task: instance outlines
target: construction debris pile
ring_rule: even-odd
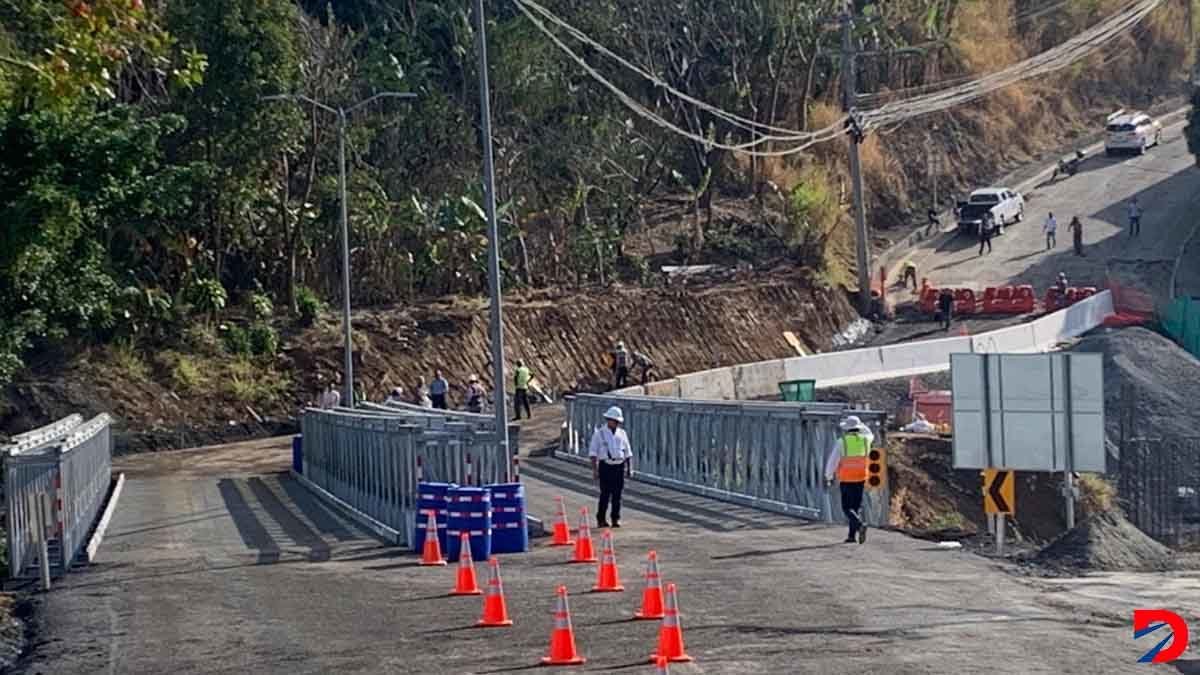
[[[1174,566],[1173,554],[1169,549],[1155,541],[1135,527],[1117,511],[1107,511],[1089,517],[1045,547],[1032,558],[1032,562],[1051,568],[1066,571],[1166,571]]]

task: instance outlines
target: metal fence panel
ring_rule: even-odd
[[[561,453],[569,459],[586,462],[591,437],[609,406],[621,406],[634,452],[634,475],[641,480],[711,497],[816,519],[842,521],[840,509],[833,509],[824,482],[824,462],[838,435],[838,424],[846,414],[857,414],[882,442],[885,413],[851,409],[840,403],[805,404],[760,402],[719,402],[605,395],[580,395],[565,398],[567,409],[566,434]],[[871,524],[886,524],[889,494],[885,489],[870,493],[864,509]]]

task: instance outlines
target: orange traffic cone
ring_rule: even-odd
[[[499,563],[497,557],[491,557],[488,562],[490,575],[484,599],[482,618],[477,622],[477,626],[490,627],[511,626],[513,622],[508,615],[499,570]]]
[[[656,660],[656,675],[669,675],[668,658],[660,656]]]
[[[585,506],[581,511],[581,519],[577,537],[575,543],[574,558],[568,562],[575,563],[592,563],[597,562],[592,539],[588,522],[588,511]]]
[[[482,590],[478,587],[476,575],[471,552],[470,537],[467,532],[462,532],[461,537],[459,564],[457,575],[456,587],[451,591],[449,595],[482,595]]]
[[[558,507],[559,522],[555,522],[551,546],[563,546],[570,545],[574,543],[571,539],[564,500],[562,496],[557,496],[556,500]]]
[[[423,550],[423,556],[420,564],[424,566],[443,566],[447,564],[443,558],[440,547],[435,511],[431,509],[428,514]]]
[[[602,550],[596,585],[592,588],[592,592],[618,592],[626,590],[620,583],[618,569],[616,562],[612,534],[611,530],[605,530],[602,536]]]
[[[969,336],[969,332],[965,323],[960,325],[959,336]]]
[[[575,665],[582,664],[587,660],[580,656],[577,651],[569,612],[566,586],[559,585],[556,591],[557,596],[555,613],[550,645],[549,655],[542,659],[543,665]]]
[[[663,591],[659,574],[656,551],[651,550],[648,555],[645,577],[645,585],[641,610],[633,617],[636,619],[660,619],[664,617],[664,602]]]
[[[651,656],[651,661],[656,663],[659,658],[665,658],[673,662],[690,661],[694,660],[685,653],[682,632],[679,620],[676,590],[676,586],[673,582],[666,587],[666,603],[664,615],[660,628],[658,649],[656,653]]]

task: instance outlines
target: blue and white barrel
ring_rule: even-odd
[[[447,491],[458,486],[452,483],[430,482],[418,482],[417,512],[414,533],[414,541],[413,550],[419,553],[423,550],[429,511],[435,511],[439,540],[439,544],[442,551],[447,551],[448,540],[446,533],[448,521],[448,512],[446,498]]]
[[[470,537],[472,560],[485,561],[492,555],[492,513],[491,496],[487,488],[473,487],[454,487],[446,491],[446,502],[448,513],[446,558],[450,561],[458,561],[461,546],[460,535],[465,531]]]
[[[524,486],[520,483],[486,485],[491,495],[492,515],[492,553],[520,553],[528,551],[529,542],[527,524]]]

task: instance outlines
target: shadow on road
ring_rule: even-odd
[[[755,550],[720,556],[711,556],[710,560],[727,560],[752,558],[799,552],[817,550],[837,548],[850,545],[839,541],[834,543],[767,550]]]

